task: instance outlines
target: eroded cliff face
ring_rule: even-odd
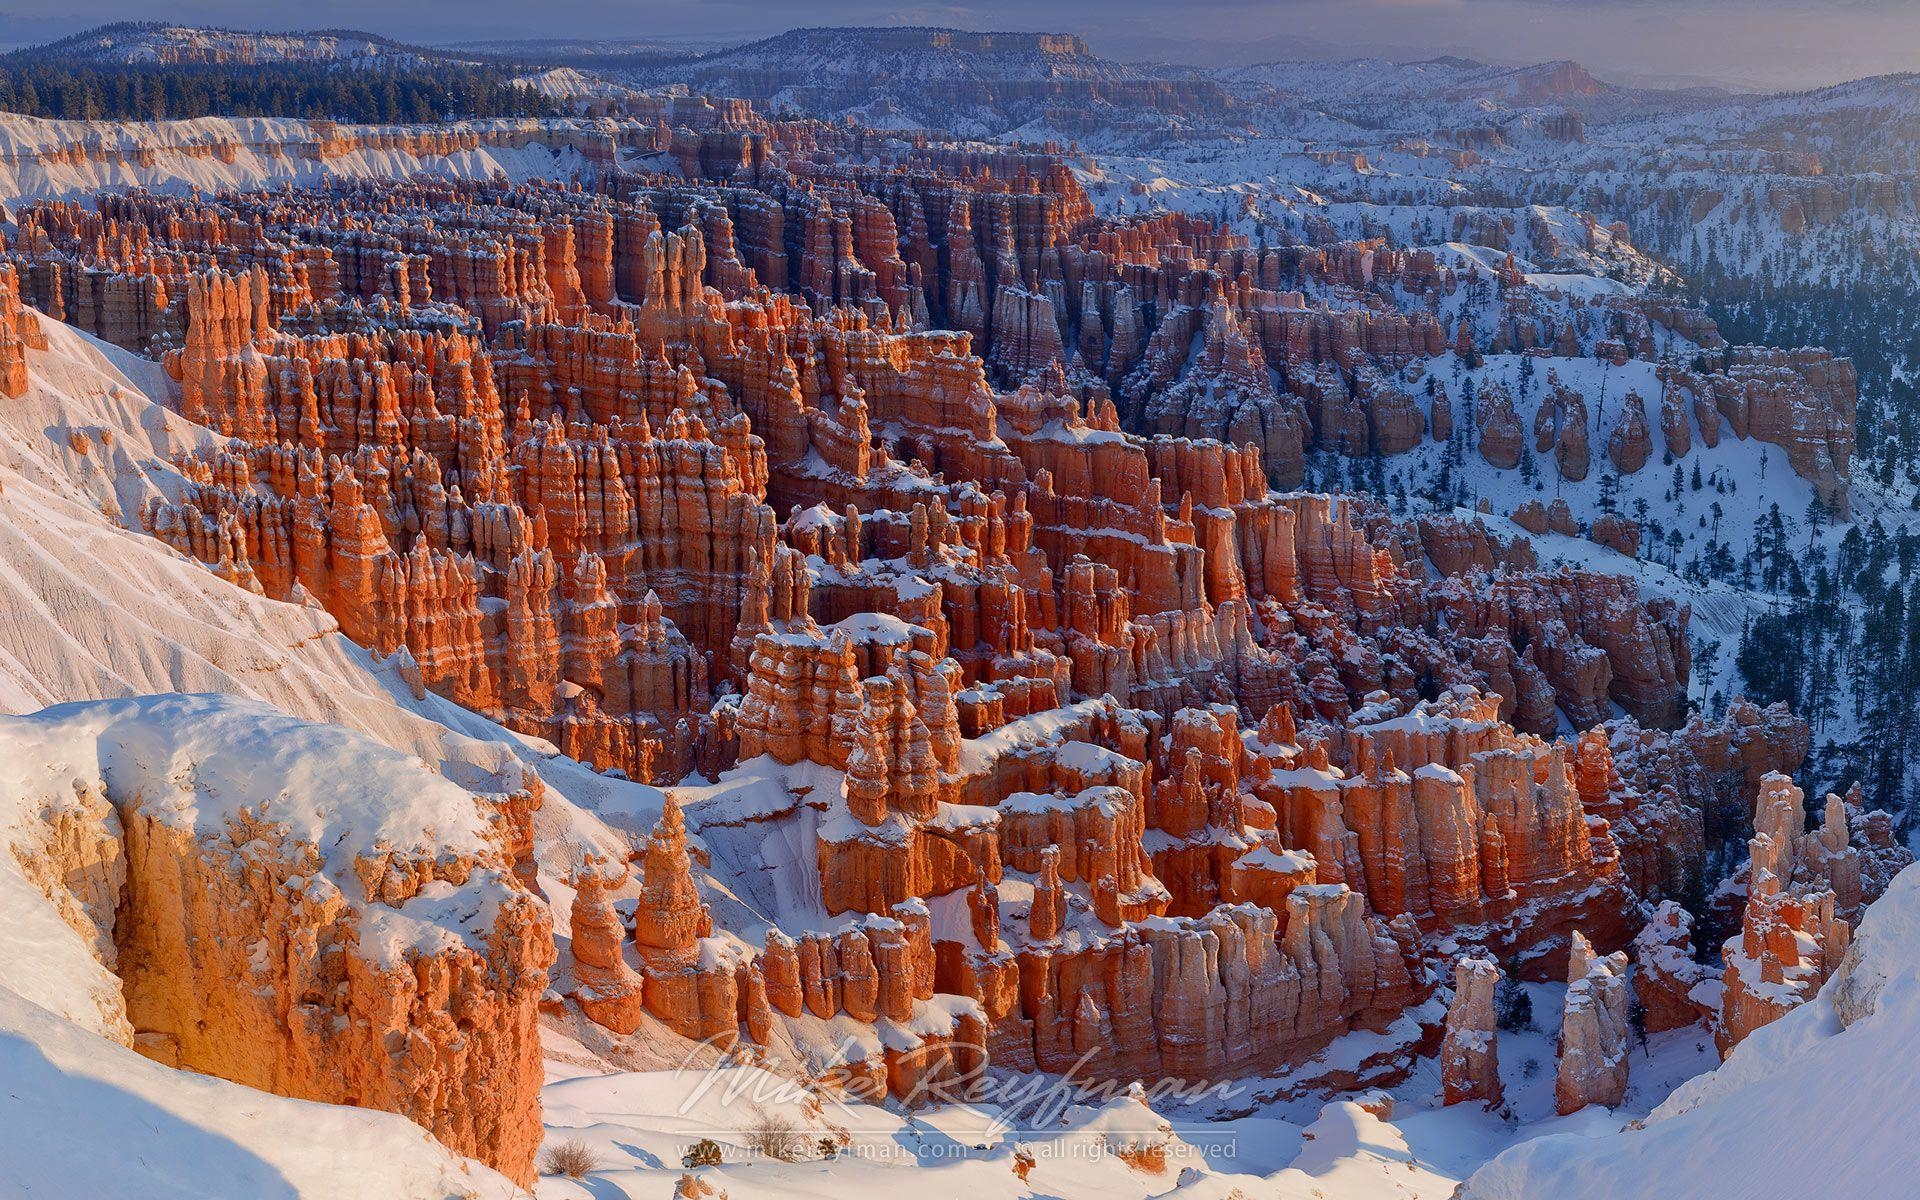
[[[1495,993],[1501,976],[1497,965],[1486,959],[1464,958],[1455,963],[1453,982],[1455,993],[1445,1022],[1445,1037],[1440,1052],[1443,1102],[1449,1105],[1473,1100],[1497,1107],[1504,1097],[1498,1069]]]
[[[1841,964],[1865,907],[1883,893],[1895,872],[1911,861],[1911,855],[1893,841],[1885,814],[1866,814],[1857,793],[1848,800],[1828,794],[1819,827],[1807,832],[1803,792],[1782,774],[1764,775],[1755,809],[1740,933],[1723,944],[1724,998],[1715,1031],[1723,1056],[1758,1027],[1771,1023],[1812,997]]]
[[[619,1034],[637,1028],[629,998],[673,1032],[783,1061],[837,1017],[885,1031],[849,1060],[798,1064],[859,1094],[919,1100],[964,1094],[970,1073],[987,1064],[1117,1077],[1214,1077],[1295,1065],[1345,1031],[1394,1029],[1404,1050],[1440,1044],[1435,941],[1485,945],[1530,977],[1586,966],[1592,938],[1623,947],[1636,928],[1636,899],[1661,894],[1665,871],[1628,871],[1622,849],[1687,830],[1699,846],[1713,792],[1701,764],[1687,766],[1701,792],[1642,794],[1614,768],[1605,736],[1560,745],[1518,733],[1496,718],[1497,699],[1465,688],[1407,710],[1384,698],[1335,727],[1301,727],[1284,704],[1247,730],[1230,703],[1178,709],[1169,720],[1104,697],[1014,718],[984,707],[958,719],[946,679],[907,643],[866,647],[862,681],[854,641],[841,631],[763,634],[748,694],[728,717],[745,761],[721,782],[687,792],[705,835],[792,846],[814,862],[774,860],[789,886],[818,878],[818,905],[837,916],[745,949],[716,930],[688,850],[688,817],[672,802],[646,845],[630,941],[611,959],[603,920],[575,936],[574,965],[558,986],[592,1020]],[[1458,1099],[1495,1100],[1490,994],[1498,967],[1481,960],[1457,967],[1446,1045]],[[1625,958],[1616,956],[1595,992],[1586,1056],[1616,1064],[1625,1020]],[[1412,1059],[1392,1050],[1329,1081],[1350,1086],[1399,1077]],[[1605,1097],[1611,1085],[1573,1068],[1579,1095]],[[1702,727],[1692,735],[1716,746],[1734,734]]]
[[[1629,1023],[1630,988],[1627,978],[1627,956],[1622,952],[1600,957],[1582,935],[1576,935],[1574,949],[1569,961],[1569,984],[1565,999],[1559,1043],[1555,1093],[1557,1111],[1565,1116],[1591,1104],[1614,1107],[1624,1100],[1628,1081],[1632,1032]]]
[[[152,534],[241,587],[322,608],[405,678],[603,768],[678,786],[629,864],[594,853],[573,863],[572,937],[552,1001],[618,1038],[681,1038],[768,1058],[856,1030],[851,1059],[801,1064],[856,1091],[919,1100],[989,1064],[1143,1079],[1286,1070],[1353,1029],[1392,1034],[1331,1086],[1391,1078],[1441,1037],[1436,947],[1471,944],[1530,979],[1560,974],[1583,932],[1606,952],[1627,944],[1641,903],[1684,893],[1767,769],[1793,769],[1807,753],[1804,722],[1741,704],[1722,722],[1685,722],[1688,611],[1613,576],[1538,568],[1529,542],[1462,515],[1406,520],[1368,499],[1277,491],[1314,447],[1365,457],[1478,434],[1494,456],[1537,450],[1571,478],[1601,452],[1624,470],[1651,450],[1646,413],[1603,440],[1580,394],[1552,376],[1529,431],[1508,396],[1416,397],[1407,368],[1452,347],[1476,355],[1473,330],[1371,303],[1370,283],[1436,300],[1463,284],[1431,256],[1368,242],[1254,249],[1190,216],[1103,221],[1057,154],[896,147],[878,170],[832,127],[776,122],[727,162],[696,155],[677,177],[602,172],[576,186],[420,180],[301,193],[105,197],[97,209],[34,205],[11,252],[32,298],[166,362],[182,413],[228,439],[177,464],[187,484],[138,515]],[[489,1072],[465,1031],[525,1010],[469,1001],[474,973],[544,966],[530,923],[504,956],[433,956],[414,993],[390,994],[379,966],[287,969],[293,1016],[331,996],[391,1038],[404,1064],[347,1077],[341,1091],[404,1108],[454,1141],[487,1136]],[[1624,299],[1550,311],[1508,262],[1497,344],[1624,361],[1651,351],[1650,316]],[[195,900],[188,883],[126,886],[176,925],[217,922],[221,902],[337,930],[342,916],[289,890],[311,871],[293,842]],[[218,1063],[224,1044],[192,1028],[171,975],[126,969],[132,1024],[153,1053]],[[700,839],[733,828],[778,846],[783,897],[728,895]],[[141,881],[189,850],[136,812],[123,838]],[[415,906],[447,877],[382,863],[359,886]],[[1465,1050],[1481,1016],[1470,994],[1459,1021],[1463,1089],[1488,1090]],[[143,963],[179,955],[164,922],[131,939]],[[755,946],[715,922],[757,903]],[[220,1001],[222,1027],[253,1029],[251,1001]],[[356,962],[330,934],[313,933],[316,962]],[[226,1062],[295,1086],[294,1068]],[[1537,514],[1546,530],[1575,528],[1559,503]]]
[[[1531,565],[1525,542],[1496,542],[1450,518],[1423,522],[1417,538],[1368,504],[1275,498],[1265,489],[1335,416],[1274,394],[1261,348],[1223,292],[1198,366],[1119,391],[1055,360],[1020,369],[1020,389],[997,393],[987,368],[1006,357],[990,347],[984,363],[968,334],[908,327],[969,312],[968,282],[1014,277],[1034,263],[1108,262],[1101,246],[1170,253],[1199,230],[1094,226],[1046,156],[1002,156],[979,164],[935,154],[893,210],[845,180],[804,193],[682,185],[644,189],[630,202],[541,186],[411,184],[296,196],[270,211],[242,195],[189,226],[174,200],[115,198],[103,214],[36,207],[20,243],[35,297],[64,313],[67,265],[86,247],[119,261],[110,277],[153,290],[151,349],[168,346],[183,412],[235,440],[181,466],[194,484],[177,502],[151,506],[147,527],[176,548],[273,597],[315,599],[352,638],[388,654],[404,647],[420,683],[563,749],[634,776],[673,779],[725,750],[708,751],[717,691],[747,687],[755,636],[806,615],[828,623],[869,611],[926,631],[922,648],[959,664],[967,681],[1022,678],[1014,714],[1108,690],[1166,715],[1208,693],[1223,663],[1250,719],[1278,698],[1332,719],[1379,687],[1410,696],[1414,680],[1473,682],[1501,694],[1503,718],[1547,731],[1557,708],[1584,725],[1605,715],[1610,701],[1650,724],[1671,724],[1688,667],[1684,614],[1597,576],[1473,572]],[[1213,418],[1151,422],[1178,434],[1247,440],[1232,431],[1243,406],[1269,431],[1258,442],[1123,435],[1123,409],[1149,393],[1155,413],[1192,384],[1228,407]],[[1352,418],[1354,453],[1390,452],[1419,440],[1420,410],[1364,363],[1355,368],[1383,400]],[[887,267],[811,276],[810,259],[787,249],[788,222],[818,229],[799,244]],[[272,263],[225,261],[230,230],[275,228]],[[481,221],[452,240],[424,237],[456,202]],[[349,221],[343,240],[322,248],[306,230]],[[1220,287],[1234,257],[1180,285]],[[967,226],[975,202],[996,216],[978,234]],[[1423,556],[1449,574],[1429,595]],[[936,247],[924,208],[946,205]],[[1127,320],[1082,327],[1125,340]]]
[[[99,1019],[83,1022],[161,1062],[298,1098],[385,1109],[410,1117],[449,1147],[526,1184],[540,1139],[537,1004],[554,951],[546,907],[519,884],[511,854],[537,796],[476,796],[363,736],[290,718],[256,703],[213,697],[174,696],[68,705],[0,721],[5,763],[0,790],[10,812],[13,859],[77,941],[55,952],[68,970],[93,972]]]

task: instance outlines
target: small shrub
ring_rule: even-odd
[[[702,1138],[689,1147],[683,1155],[683,1167],[690,1169],[702,1167],[709,1167],[722,1165],[723,1153],[719,1144],[709,1138]]]
[[[797,1126],[783,1116],[762,1110],[753,1125],[745,1130],[749,1148],[758,1155],[784,1162],[798,1161],[805,1157],[810,1146],[808,1140]]]
[[[570,1139],[547,1149],[543,1154],[540,1163],[541,1174],[562,1176],[577,1180],[599,1169],[602,1165],[599,1158],[585,1141],[577,1139]]]

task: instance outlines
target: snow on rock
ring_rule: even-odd
[[[518,882],[512,854],[538,795],[474,796],[412,758],[358,733],[288,717],[257,703],[218,696],[162,696],[61,705],[28,717],[0,717],[0,816],[9,846],[7,895],[22,902],[25,943],[0,956],[0,983],[164,1062],[295,1097],[387,1109],[411,1117],[454,1150],[481,1157],[519,1180],[530,1178],[538,1125],[539,1049],[536,1008],[554,950],[545,907]],[[97,967],[89,974],[74,940],[87,943]],[[108,971],[119,980],[123,1008],[104,985]],[[85,997],[62,993],[61,982],[82,985]]]
[[[66,701],[170,692],[215,692],[258,699],[292,715],[344,725],[429,762],[459,784],[491,791],[515,791],[536,770],[547,786],[547,799],[535,821],[543,869],[561,879],[571,869],[574,844],[625,854],[626,842],[578,804],[649,825],[662,803],[658,790],[588,771],[537,740],[525,738],[432,694],[415,698],[396,658],[379,660],[341,635],[334,619],[316,607],[277,602],[244,590],[138,530],[140,509],[152,498],[177,495],[184,482],[169,461],[173,455],[221,440],[156,403],[170,385],[160,367],[44,318],[48,349],[28,351],[29,387],[20,397],[0,401],[0,711],[26,712]]]
[[[99,1200],[281,1200],[350,1196],[360,1200],[502,1200],[523,1195],[508,1179],[443,1147],[417,1126],[393,1114],[282,1098],[214,1078],[169,1069],[0,988],[0,1128],[0,1178],[8,1195],[88,1197]]]
[[[10,113],[0,115],[0,202],[13,205],[37,199],[80,198],[103,189],[142,187],[164,192],[289,185],[312,186],[339,178],[402,178],[422,174],[451,178],[487,178],[499,174],[516,179],[571,175],[592,161],[611,160],[616,153],[613,135],[589,122],[497,119],[424,126],[361,126],[267,117],[206,117],[180,121],[128,122],[46,120]]]
[[[1504,1200],[1548,1196],[1563,1200],[1630,1200],[1683,1195],[1700,1200],[1762,1196],[1867,1196],[1906,1194],[1920,1165],[1905,1127],[1916,1098],[1910,1050],[1920,1030],[1920,872],[1910,868],[1898,876],[1883,899],[1869,908],[1845,962],[1816,998],[1745,1038],[1724,1065],[1683,1085],[1646,1119],[1645,1126],[1593,1137],[1560,1134],[1529,1141],[1495,1158],[1470,1178],[1462,1194],[1470,1200]]]

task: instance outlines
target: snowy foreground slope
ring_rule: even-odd
[[[508,1197],[516,1194],[511,1183],[478,1164],[453,1155],[412,1122],[387,1113],[291,1100],[153,1063],[130,1049],[63,1019],[0,987],[0,1147],[0,1192],[7,1195],[165,1200],[291,1200],[296,1197],[407,1200]]]
[[[659,809],[656,790],[602,777],[434,696],[415,697],[396,669],[347,641],[324,612],[256,597],[137,531],[142,502],[179,486],[167,456],[212,437],[149,400],[167,386],[158,369],[45,320],[49,349],[29,352],[29,390],[0,404],[0,713],[32,713],[60,703],[188,692],[247,698],[323,725],[305,725],[246,701],[216,701],[230,719],[221,746],[250,745],[257,762],[231,761],[215,784],[237,794],[254,779],[292,784],[279,731],[317,728],[327,764],[410,763],[414,780],[397,796],[369,789],[366,798],[394,806],[459,790],[511,791],[534,769],[548,782],[535,833],[540,853],[565,857],[573,847],[626,844],[574,799],[645,825]],[[299,1102],[159,1065],[131,1051],[110,947],[87,933],[88,915],[46,899],[86,885],[87,875],[32,879],[25,862],[64,861],[47,853],[46,790],[0,789],[0,1137],[0,1196],[424,1199],[513,1195],[509,1181],[447,1150],[414,1123],[388,1113]],[[0,775],[47,763],[44,739],[0,745]],[[126,702],[165,713],[204,702],[177,698]],[[368,780],[346,765],[340,785],[364,789]],[[195,735],[193,719],[168,735]]]
[[[1816,999],[1745,1039],[1723,1066],[1682,1086],[1646,1119],[1645,1128],[1601,1137],[1542,1137],[1512,1149],[1473,1174],[1463,1192],[1471,1200],[1628,1200],[1679,1197],[1701,1200],[1772,1197],[1887,1197],[1913,1194],[1920,1156],[1909,1125],[1920,1091],[1913,1071],[1913,1048],[1920,1036],[1920,871],[1909,867],[1867,912],[1846,960]]]

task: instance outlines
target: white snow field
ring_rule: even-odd
[[[1887,1197],[1911,1195],[1920,1166],[1920,1149],[1909,1127],[1916,1096],[1912,1049],[1920,1029],[1920,871],[1909,867],[1867,911],[1846,961],[1815,999],[1747,1037],[1720,1068],[1684,1084],[1646,1118],[1643,1127],[1595,1138],[1551,1137],[1536,1139],[1503,1154],[1473,1174],[1463,1195],[1471,1200],[1630,1200],[1671,1196],[1707,1200],[1783,1197]]]

